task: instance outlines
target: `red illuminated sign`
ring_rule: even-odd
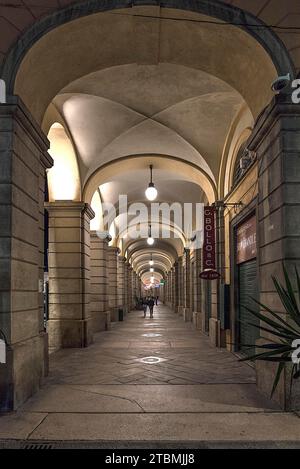
[[[216,270],[215,240],[215,208],[208,206],[204,208],[204,231],[203,254],[203,271],[208,270]]]

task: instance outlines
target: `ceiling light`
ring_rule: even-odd
[[[148,200],[151,201],[155,200],[156,198],[158,193],[156,188],[155,188],[154,184],[152,180],[152,171],[153,167],[154,166],[150,165],[150,182],[148,187],[145,192],[145,194]]]
[[[149,232],[147,241],[148,245],[153,245],[154,243],[154,238],[152,237],[151,230],[151,225],[149,225]]]

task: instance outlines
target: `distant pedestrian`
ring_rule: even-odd
[[[159,296],[156,296],[155,303],[157,306],[158,304],[158,302]]]
[[[148,304],[147,298],[144,298],[142,304],[144,313],[144,317],[145,319],[146,315]]]
[[[152,296],[148,302],[148,304],[150,312],[150,318],[153,318],[153,311],[155,302],[154,301],[153,297]]]

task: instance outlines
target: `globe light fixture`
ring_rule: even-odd
[[[150,165],[150,182],[148,187],[145,192],[146,198],[150,201],[152,201],[156,199],[158,193],[156,189],[152,180],[152,171],[153,167],[154,166]]]
[[[152,259],[152,255],[151,253],[151,258],[149,262],[149,265],[152,266],[153,266],[154,262]]]
[[[154,272],[154,268],[151,267],[150,270],[150,272]]]
[[[152,237],[151,230],[151,225],[149,225],[149,232],[147,240],[148,245],[153,245],[154,243],[154,238]]]

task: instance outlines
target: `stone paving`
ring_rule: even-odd
[[[111,443],[120,447],[127,443],[134,445],[159,443],[167,445],[172,443],[196,445],[205,442],[213,445],[237,442],[270,443],[300,442],[300,419],[295,413],[284,413],[256,390],[254,369],[247,364],[239,362],[236,356],[223,349],[217,349],[211,346],[208,338],[165,306],[160,305],[154,309],[154,319],[144,318],[142,312],[134,311],[129,314],[124,322],[114,324],[111,331],[96,334],[94,344],[85,349],[64,349],[52,355],[50,362],[50,373],[39,393],[34,396],[17,412],[0,417],[0,439],[6,440],[57,442],[61,441],[96,442],[99,446]]]

